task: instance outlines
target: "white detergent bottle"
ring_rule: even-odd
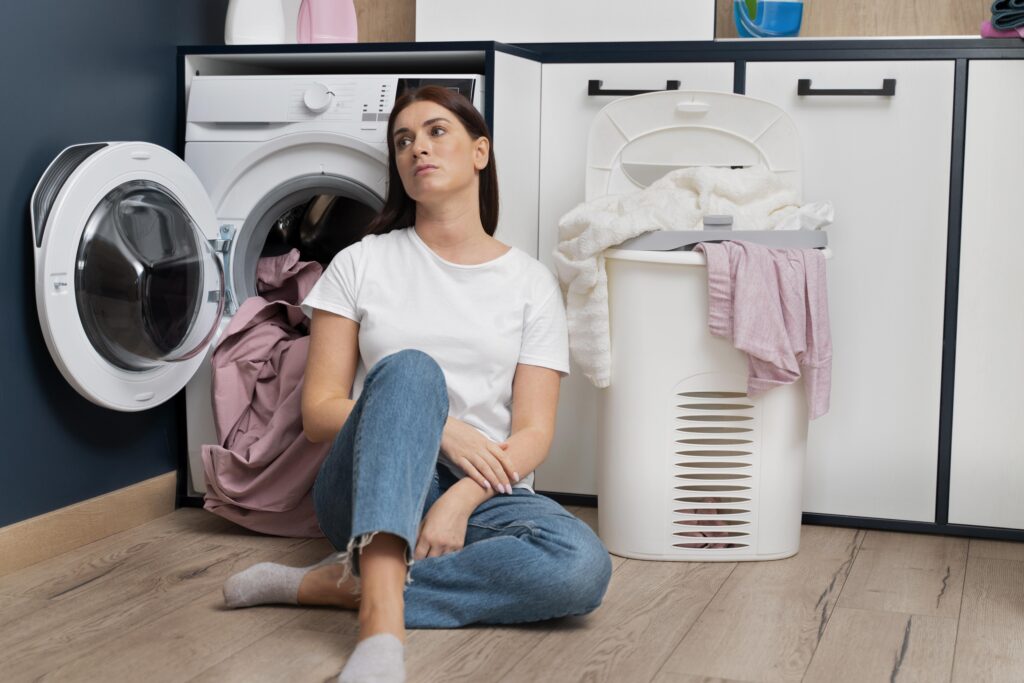
[[[284,14],[281,0],[229,0],[225,24],[225,43],[229,45],[240,44],[275,44],[284,43],[286,36]]]

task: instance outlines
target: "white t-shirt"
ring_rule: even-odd
[[[359,322],[358,340],[360,356],[351,396],[358,399],[367,371],[386,356],[403,349],[418,349],[432,356],[444,372],[449,398],[449,415],[472,426],[497,443],[507,439],[511,431],[512,380],[518,363],[547,367],[566,375],[569,371],[568,333],[563,301],[555,276],[541,263],[514,246],[503,255],[482,264],[462,265],[446,261],[430,249],[411,227],[366,237],[338,253],[301,305],[310,318],[315,307]],[[466,474],[442,453],[439,458],[459,479]],[[533,472],[512,485],[533,490]]]

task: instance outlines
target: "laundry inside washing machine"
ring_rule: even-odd
[[[276,256],[298,248],[301,261],[316,261],[326,266],[339,251],[362,238],[369,223],[378,214],[375,209],[354,198],[321,192],[285,211],[271,224],[262,252],[262,256]]]

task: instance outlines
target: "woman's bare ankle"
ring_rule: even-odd
[[[381,633],[390,633],[399,637],[401,641],[405,641],[404,601],[400,599],[396,602],[390,600],[371,602],[365,602],[359,606],[359,615],[360,633],[359,640],[363,640],[373,635]]]
[[[309,571],[303,578],[298,590],[297,599],[298,603],[304,605],[320,605],[333,606],[351,610],[358,610],[360,605],[360,596],[353,593],[357,581],[356,577],[350,575],[339,587],[337,583],[345,571],[341,565],[327,565]]]

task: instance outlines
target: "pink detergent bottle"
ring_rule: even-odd
[[[302,0],[299,10],[296,37],[298,43],[358,43],[357,18],[353,0]]]

